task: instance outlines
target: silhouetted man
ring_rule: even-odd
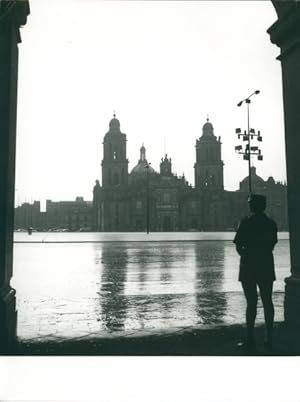
[[[266,327],[266,333],[265,346],[268,350],[272,350],[272,336],[274,316],[274,309],[272,299],[273,282],[275,278],[274,262],[272,250],[277,242],[277,227],[275,222],[265,215],[266,201],[266,196],[252,194],[248,199],[251,215],[242,220],[236,234],[234,241],[237,251],[241,257],[240,262],[239,280],[241,282],[247,303],[246,316],[247,335],[246,342],[238,344],[248,350],[255,350],[254,329],[257,307],[257,286],[259,289],[263,305]]]

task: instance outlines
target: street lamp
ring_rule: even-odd
[[[147,185],[146,190],[146,230],[147,234],[149,234],[150,228],[150,212],[149,187],[149,170],[151,163],[146,163],[148,164],[144,167],[147,169],[146,172]]]
[[[256,146],[251,146],[251,141],[255,136],[260,143],[262,141],[262,137],[259,130],[256,134],[255,129],[250,129],[249,106],[251,102],[250,98],[254,95],[261,93],[258,89],[246,98],[240,101],[237,105],[239,108],[243,103],[247,103],[247,131],[245,130],[242,134],[240,127],[235,130],[239,140],[242,136],[243,141],[247,141],[247,143],[244,150],[242,145],[235,146],[235,151],[239,154],[243,154],[243,159],[248,161],[249,179],[249,194],[253,193],[252,192],[251,171],[251,155],[257,156],[257,160],[263,160],[263,156],[260,149]]]

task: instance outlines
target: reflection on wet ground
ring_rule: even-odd
[[[238,257],[231,241],[192,241],[180,241],[140,242],[136,241],[68,243],[27,243],[15,244],[14,255],[15,259],[13,285],[17,291],[18,325],[18,336],[23,339],[37,339],[45,337],[54,339],[96,336],[103,337],[152,332],[162,332],[178,328],[208,325],[240,323],[244,321],[245,302],[237,279],[238,273]],[[289,246],[287,240],[281,240],[276,247],[275,258],[277,269],[274,298],[277,320],[283,320],[283,301],[284,279],[289,273]],[[260,302],[258,310],[258,322],[263,320],[262,307]]]

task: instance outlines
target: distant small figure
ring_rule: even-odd
[[[266,328],[265,346],[268,351],[272,351],[272,339],[274,315],[274,308],[272,298],[273,282],[276,280],[274,266],[273,249],[277,241],[277,226],[275,222],[264,213],[266,206],[266,197],[262,195],[258,195],[252,194],[248,199],[251,215],[242,220],[235,236],[234,241],[237,251],[241,257],[240,262],[239,281],[241,282],[247,303],[246,315],[247,337],[245,342],[238,345],[249,351],[255,351],[254,327],[257,309],[257,286],[258,286],[263,305]]]
[[[27,229],[28,235],[32,235],[32,231],[33,231],[32,227],[30,227]]]

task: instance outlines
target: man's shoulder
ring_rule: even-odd
[[[247,224],[251,223],[252,217],[251,215],[246,215],[248,216],[243,216],[245,217],[241,218],[240,222],[239,227],[243,227],[249,225]]]
[[[263,214],[255,215],[255,214],[250,217],[249,222],[251,222],[251,224],[250,224],[254,231],[259,231],[272,233],[276,233],[277,231],[277,225],[275,221],[264,213]]]
[[[236,243],[242,238],[247,231],[248,222],[249,220],[249,216],[245,216],[240,220],[238,228],[235,236],[233,242]]]
[[[275,221],[271,218],[265,214],[253,214],[248,216],[247,216],[241,220],[240,226],[243,228],[251,230],[264,230],[264,229],[277,231],[277,225]]]
[[[275,228],[277,228],[277,224],[276,223],[273,219],[265,214],[265,216],[264,214],[265,218],[269,225]]]

